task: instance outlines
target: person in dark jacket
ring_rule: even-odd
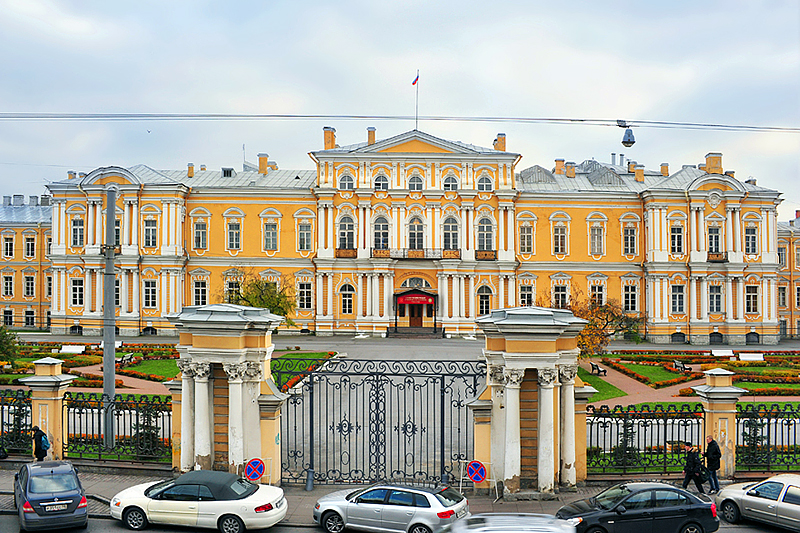
[[[44,449],[42,445],[43,439],[45,437],[45,433],[37,426],[32,427],[33,434],[32,438],[34,447],[34,455],[37,461],[39,462],[44,460],[47,454],[47,450]]]
[[[699,493],[704,494],[702,482],[700,477],[701,467],[702,464],[699,456],[699,452],[694,448],[690,442],[685,442],[685,457],[684,478],[682,486],[686,489],[691,479],[693,480]]]
[[[703,454],[706,460],[706,466],[709,472],[709,481],[710,487],[709,494],[716,494],[719,490],[719,484],[717,472],[720,468],[721,451],[718,444],[710,434],[706,439],[707,445],[705,453]]]

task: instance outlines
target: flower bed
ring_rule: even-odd
[[[649,378],[638,373],[619,363],[620,359],[614,360],[607,358],[603,358],[603,363],[624,374],[645,384],[654,388],[662,388],[702,378],[703,374],[694,372],[690,373],[679,373],[679,371],[669,364],[649,362],[645,361],[637,361],[637,364],[656,366],[661,366],[670,372],[677,373],[678,377],[669,380],[657,381],[653,381]]]
[[[133,370],[121,368],[121,365],[117,365],[116,373],[118,374],[136,378],[141,379],[153,381],[160,382],[168,381],[172,379],[167,377],[153,374],[148,374],[140,372]]]

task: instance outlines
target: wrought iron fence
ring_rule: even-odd
[[[736,427],[736,470],[780,471],[800,470],[800,413],[800,407],[787,403],[782,405],[750,404],[737,404]]]
[[[608,474],[681,472],[684,465],[684,442],[690,441],[696,446],[702,446],[704,441],[704,413],[702,404],[694,404],[643,406],[587,407],[587,472]]]
[[[390,479],[407,483],[435,483],[445,481],[458,472],[458,462],[472,457],[472,420],[466,403],[474,397],[485,380],[485,363],[476,361],[422,361],[275,359],[272,368],[274,381],[290,395],[282,414],[282,483],[307,483],[310,477],[317,484],[358,483]]]
[[[0,442],[9,454],[32,455],[31,418],[31,390],[15,390],[5,389],[0,391]]]
[[[64,458],[78,458],[151,462],[170,462],[172,451],[172,415],[170,398],[164,399],[158,396],[136,395],[116,395],[112,401],[104,394],[66,392],[64,400],[64,423],[67,436],[64,451]],[[113,412],[113,443],[109,448],[104,441],[106,412]]]

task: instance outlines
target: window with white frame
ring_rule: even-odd
[[[114,222],[114,246],[120,246],[121,242],[121,222],[119,219],[115,219]]]
[[[422,221],[418,218],[413,218],[409,224],[408,237],[410,249],[418,250],[424,248],[424,233]]]
[[[26,258],[31,258],[35,257],[35,238],[33,237],[26,236],[24,243],[24,254]]]
[[[52,295],[53,279],[49,274],[46,278],[46,297],[51,299]]]
[[[10,297],[8,296],[13,296],[13,276],[9,275],[3,275],[3,296]]]
[[[341,314],[349,315],[354,313],[353,309],[354,289],[350,284],[346,284],[342,286],[340,291],[341,295]]]
[[[605,286],[601,284],[592,284],[590,287],[590,300],[592,305],[596,307],[601,306],[605,304]]]
[[[158,228],[157,220],[153,219],[145,219],[143,229],[143,246],[147,248],[156,248],[158,240],[157,238]]]
[[[636,227],[625,227],[623,230],[623,253],[626,255],[636,255],[637,243]]]
[[[309,282],[299,282],[298,285],[298,293],[297,300],[298,308],[302,310],[308,310],[312,309],[312,284]]]
[[[521,285],[519,289],[519,300],[521,306],[533,306],[534,304],[533,285]]]
[[[787,288],[784,286],[779,286],[778,289],[778,306],[781,307],[786,307],[787,305]]]
[[[3,256],[6,258],[12,258],[14,255],[14,238],[9,236],[3,237]]]
[[[264,230],[264,249],[268,251],[276,251],[278,248],[278,227],[276,223],[268,222],[263,224]]]
[[[444,180],[444,191],[456,191],[458,188],[458,181],[453,175],[448,175]]]
[[[591,255],[603,255],[603,226],[592,226],[590,229],[590,241]]]
[[[423,182],[422,177],[414,175],[409,180],[409,191],[421,191],[423,187]]]
[[[484,175],[479,178],[477,186],[477,190],[480,192],[489,192],[493,190],[493,185],[492,181],[490,177]]]
[[[794,264],[796,269],[800,267],[800,246],[796,246],[795,249],[795,262]]]
[[[3,314],[3,324],[6,326],[13,326],[13,310],[11,309],[4,309]]]
[[[745,241],[745,254],[752,255],[758,254],[757,239],[757,227],[753,226],[749,226],[745,228],[745,233],[744,237]]]
[[[309,222],[302,222],[298,224],[298,249],[301,251],[308,251],[312,250],[313,245],[312,224]]]
[[[745,313],[750,314],[757,314],[759,311],[759,307],[758,303],[759,297],[759,285],[745,285]]]
[[[71,306],[84,306],[84,280],[79,278],[71,278]]]
[[[227,246],[229,250],[239,250],[241,246],[241,226],[239,221],[234,221],[232,220],[227,222],[227,231],[228,237],[227,242]]]
[[[519,227],[520,252],[522,253],[529,254],[533,253],[533,227],[530,225],[524,225]]]
[[[225,285],[225,301],[228,303],[238,303],[241,295],[241,285],[239,280],[233,279],[227,279]]]
[[[678,225],[672,225],[670,231],[670,250],[672,254],[679,255],[684,253],[683,232],[683,227]]]
[[[636,312],[638,309],[638,286],[634,284],[629,284],[623,286],[623,308],[625,312]]]
[[[387,191],[389,182],[388,183],[388,178],[384,175],[379,175],[375,178],[374,185],[374,189],[377,191]]]
[[[485,315],[489,314],[491,306],[491,302],[492,294],[491,288],[486,286],[482,286],[477,290],[479,307],[478,311],[479,315]]]
[[[157,280],[143,280],[143,307],[148,308],[157,308]]]
[[[23,293],[25,297],[35,297],[35,280],[34,276],[30,275],[26,275],[24,278],[24,286]]]
[[[339,190],[354,190],[354,181],[352,176],[346,174],[341,176],[339,182]]]
[[[708,288],[709,293],[708,308],[708,312],[711,314],[717,314],[722,312],[722,285],[710,285]]]
[[[489,251],[494,250],[493,229],[492,221],[487,217],[483,217],[478,223],[478,245],[477,249],[481,251]]]
[[[781,269],[786,268],[787,264],[787,251],[785,246],[782,246],[778,247],[778,262]]]
[[[459,232],[457,220],[453,217],[449,217],[445,219],[443,226],[443,245],[445,250],[455,250],[459,248]]]
[[[115,278],[114,283],[114,303],[115,307],[120,307],[120,280],[119,278]]]
[[[685,313],[685,289],[684,285],[671,285],[671,310],[672,314],[680,315]]]
[[[35,325],[35,314],[33,310],[25,310],[25,314],[24,318],[26,327],[34,327]]]
[[[72,237],[71,242],[73,247],[80,247],[84,245],[84,222],[82,218],[76,217],[71,220],[71,235]]]
[[[795,307],[800,307],[800,286],[796,286],[796,302]]]
[[[389,224],[386,218],[381,216],[376,219],[373,225],[374,248],[376,249],[385,250],[389,248]]]
[[[568,307],[568,297],[567,286],[563,285],[557,285],[553,287],[553,307],[562,309]]]
[[[354,249],[354,222],[352,218],[348,216],[343,216],[339,222],[339,249]]]
[[[708,253],[721,253],[721,228],[719,227],[712,226],[708,228]]]
[[[558,224],[553,227],[553,255],[563,255],[567,253],[567,229],[565,225]]]
[[[199,220],[194,222],[194,248],[203,250],[207,248],[207,224],[205,221]]]
[[[193,283],[193,289],[194,305],[198,306],[202,306],[207,305],[207,297],[208,289],[206,280],[195,280]]]
[[[47,256],[51,255],[52,242],[52,238],[51,236],[47,236],[46,241],[46,254]]]

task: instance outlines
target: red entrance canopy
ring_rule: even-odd
[[[402,295],[397,297],[397,304],[433,304],[434,300],[432,296],[430,296],[419,294],[411,294],[407,295]]]

